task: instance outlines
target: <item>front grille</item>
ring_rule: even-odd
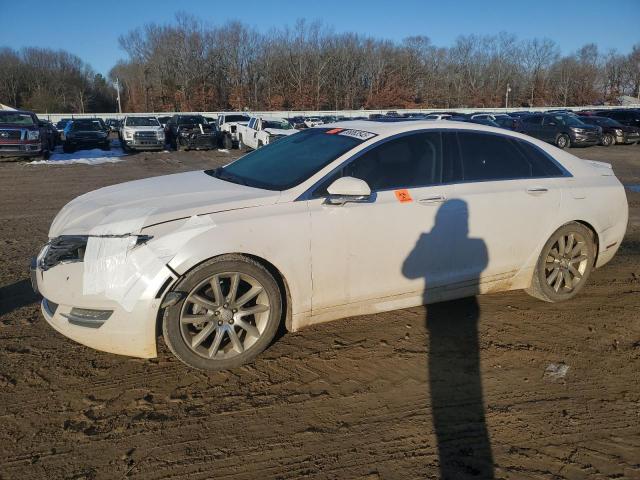
[[[150,139],[156,139],[158,134],[154,131],[138,131],[134,133],[134,138],[137,139],[145,140]]]
[[[20,140],[22,137],[22,130],[0,129],[0,140]]]

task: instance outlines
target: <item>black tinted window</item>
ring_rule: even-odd
[[[522,120],[524,124],[536,125],[540,125],[542,122],[542,117],[540,116],[524,116]]]
[[[441,180],[442,148],[440,132],[429,132],[410,135],[391,140],[373,148],[349,164],[343,170],[343,176],[351,176],[366,181],[373,191],[397,188],[408,188],[438,184]]]
[[[564,172],[558,165],[541,150],[537,147],[528,142],[515,139],[510,139],[511,142],[515,144],[519,151],[525,156],[531,167],[531,177],[554,177],[563,176]]]
[[[502,136],[475,132],[458,132],[458,137],[462,167],[463,181],[474,181],[528,178],[533,176],[531,165],[510,139]]]

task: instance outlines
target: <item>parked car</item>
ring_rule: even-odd
[[[555,114],[540,113],[521,117],[522,123],[522,132],[539,139],[553,144],[562,149],[572,146],[590,146],[600,144],[602,135],[602,130],[599,126],[585,124],[576,116],[559,113]]]
[[[455,115],[449,114],[429,114],[425,116],[424,117],[425,120],[445,120]],[[460,114],[456,114],[457,117]]]
[[[108,119],[104,121],[106,122],[105,123],[110,132],[119,132],[120,129],[122,125],[122,121],[117,119]]]
[[[59,132],[63,132],[66,126],[72,119],[68,118],[64,118],[62,119],[55,124],[56,128]]]
[[[325,123],[322,118],[318,117],[307,117],[304,119],[304,123],[307,128],[310,128],[321,125]]]
[[[56,145],[60,143],[60,135],[58,131],[52,122],[44,120],[39,120],[40,127],[44,129],[48,145],[51,151],[54,149]]]
[[[218,114],[217,125],[220,132],[221,146],[226,149],[238,148],[239,144],[238,129],[238,125],[246,125],[249,121],[250,117],[246,114],[241,112],[229,113]]]
[[[212,149],[218,147],[219,134],[215,125],[209,124],[203,116],[199,115],[174,115],[167,123],[165,129],[167,140],[176,150],[205,149]]]
[[[640,128],[624,125],[621,124],[612,118],[599,116],[585,116],[580,117],[582,122],[592,125],[596,125],[602,128],[603,132],[601,143],[604,146],[610,146],[616,144],[632,144],[640,141]]]
[[[611,118],[615,120],[624,125],[633,127],[640,128],[640,111],[632,109],[623,109],[619,110],[603,110],[596,113],[600,116]]]
[[[581,291],[593,270],[612,260],[624,236],[629,215],[625,191],[609,164],[583,160],[535,139],[511,131],[460,122],[359,122],[306,129],[248,154],[223,167],[150,178],[102,188],[73,200],[57,214],[48,233],[49,240],[32,263],[32,282],[42,296],[42,312],[48,324],[64,335],[98,350],[140,357],[155,357],[158,330],[175,356],[192,367],[213,370],[233,368],[250,361],[268,346],[282,323],[290,332],[321,322],[487,293],[519,289],[548,302],[568,301]]]
[[[298,130],[294,129],[287,119],[282,118],[265,116],[263,117],[251,117],[247,125],[238,125],[239,147],[241,148],[257,149],[274,142],[282,138],[296,133]]]
[[[165,131],[156,117],[128,116],[123,119],[119,134],[120,140],[123,150],[127,151],[132,150],[162,150],[165,146]]]
[[[99,148],[103,150],[110,150],[110,141],[108,137],[108,132],[106,131],[103,123],[97,119],[75,119],[67,123],[64,132],[63,152],[70,153],[80,149],[88,149]]]
[[[41,123],[35,113],[27,111],[11,110],[0,110],[0,157],[19,157],[45,159],[49,158],[50,152],[54,146],[50,144],[50,138],[47,127]]]

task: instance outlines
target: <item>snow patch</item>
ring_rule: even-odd
[[[125,160],[121,157],[127,156],[120,147],[112,146],[111,150],[94,149],[88,150],[81,150],[71,153],[63,153],[59,147],[53,152],[48,160],[34,161],[29,163],[29,165],[53,165],[80,164],[95,165],[105,163],[115,163]]]
[[[225,153],[229,153],[229,150],[227,149],[217,149],[218,152]]]

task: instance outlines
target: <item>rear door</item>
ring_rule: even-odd
[[[523,117],[522,122],[524,132],[529,135],[539,139],[543,140],[542,135],[543,135],[542,128],[542,115],[532,115]]]
[[[456,259],[455,268],[461,271],[464,280],[509,278],[516,274],[524,265],[537,258],[539,244],[554,226],[561,198],[561,190],[564,174],[562,169],[546,156],[539,148],[528,142],[493,133],[463,131],[446,135],[455,136],[458,152],[458,164],[453,174],[456,185],[455,197],[464,203],[468,211],[468,237],[481,240],[486,246],[488,259],[463,252]]]

